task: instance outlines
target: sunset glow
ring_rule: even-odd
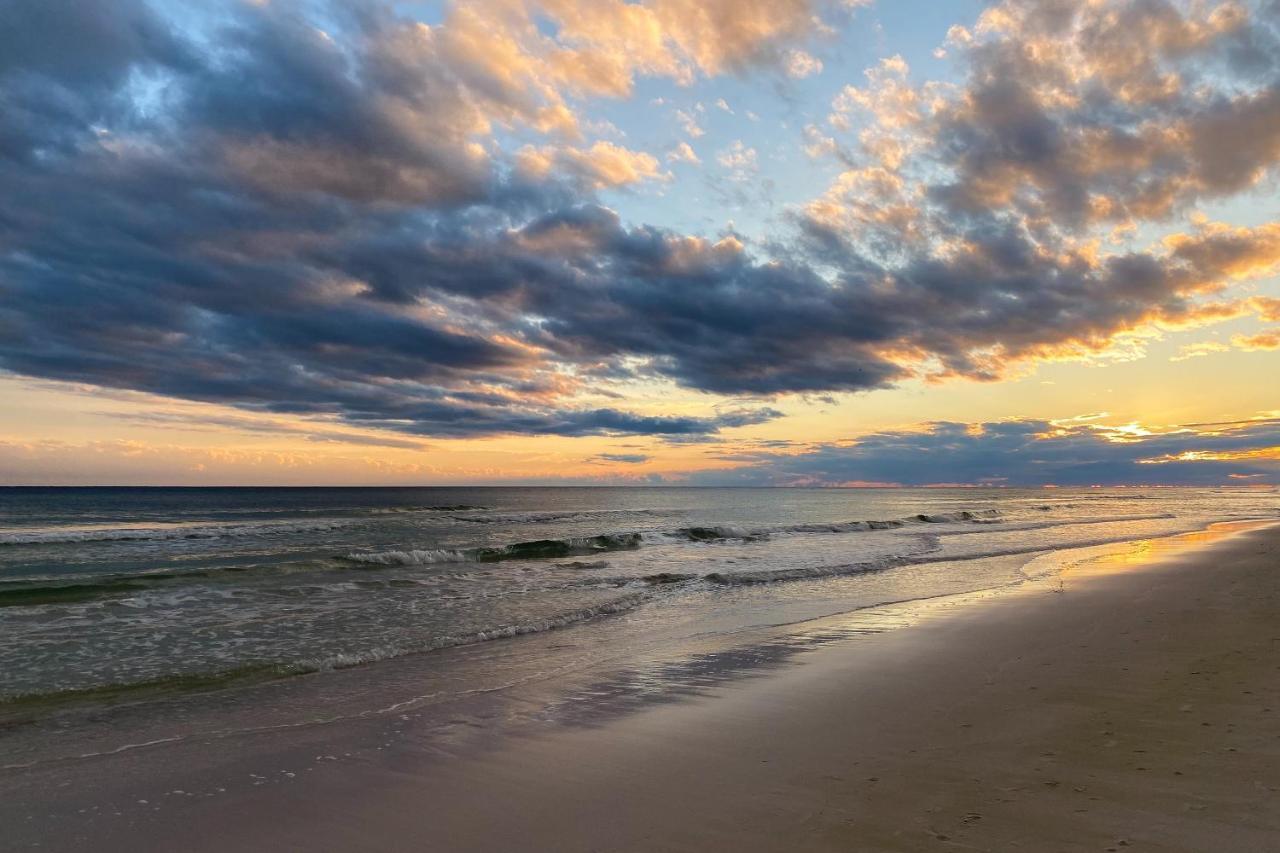
[[[1267,2],[914,2],[487,0],[476,2],[75,2],[9,3],[0,62],[0,400],[0,484],[313,484],[1066,485],[1280,484],[1280,208],[1280,22]]]

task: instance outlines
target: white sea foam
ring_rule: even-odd
[[[837,565],[806,566],[777,569],[748,570],[733,572],[720,572],[704,575],[704,580],[721,585],[740,585],[774,583],[798,580],[806,580],[881,571],[903,565],[911,561],[910,557],[892,556],[869,561]]]
[[[662,515],[662,511],[649,509],[616,509],[610,510],[540,511],[510,512],[503,513],[491,512],[471,512],[451,514],[449,517],[455,520],[478,524],[514,525],[563,521],[606,521],[621,515],[632,516]]]
[[[354,552],[346,555],[346,559],[355,562],[375,565],[392,566],[405,566],[468,562],[476,562],[477,558],[474,552],[457,549],[412,549],[410,550],[395,550],[379,552]]]

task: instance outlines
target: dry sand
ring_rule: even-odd
[[[1227,536],[1206,534],[1163,541],[1066,576],[1060,589],[1048,583],[974,604],[945,608],[910,628],[827,644],[763,675],[722,682],[707,694],[490,744],[357,766],[283,785],[170,809],[152,821],[108,823],[85,849],[184,850],[906,851],[991,850],[1280,851],[1280,527]],[[69,845],[56,827],[45,827],[42,840],[56,850]]]

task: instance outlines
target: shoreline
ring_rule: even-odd
[[[460,721],[456,738],[416,731],[414,719],[401,720],[399,742],[358,761],[323,760],[303,768],[292,758],[350,738],[350,731],[264,732],[200,751],[196,743],[166,760],[163,749],[91,760],[64,770],[77,787],[107,784],[95,801],[121,811],[75,825],[41,826],[61,778],[57,767],[0,776],[14,849],[42,840],[46,849],[74,849],[77,834],[104,849],[171,846],[186,849],[393,849],[409,844],[432,849],[772,850],[1103,849],[1126,841],[1147,850],[1262,849],[1280,837],[1280,806],[1270,773],[1279,742],[1266,726],[1280,710],[1280,681],[1262,651],[1275,652],[1280,525],[1238,533],[1216,531],[1152,540],[1067,571],[1061,590],[1040,587],[961,606],[939,602],[907,629],[882,632],[870,624],[894,607],[870,608],[794,626],[787,639],[703,657],[672,692],[618,709],[589,703],[519,737],[487,736],[484,718]],[[217,795],[188,796],[204,777],[248,766],[266,752],[278,756],[288,775]],[[168,786],[163,807],[127,810],[122,804],[143,782],[155,786],[158,768]],[[1233,693],[1206,696],[1202,682],[1232,680]],[[547,713],[526,696],[524,714]]]

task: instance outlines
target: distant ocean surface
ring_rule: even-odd
[[[1054,555],[1068,549],[1195,530],[1217,521],[1280,517],[1280,495],[1273,491],[1189,489],[921,489],[833,490],[645,488],[491,488],[285,489],[3,488],[0,497],[0,702],[169,685],[203,686],[250,676],[313,672],[559,628],[571,634],[576,623],[629,619],[626,637],[711,633],[887,603],[1011,585],[1055,568]],[[607,654],[609,631],[595,631],[591,654]]]

